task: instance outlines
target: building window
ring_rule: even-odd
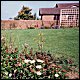
[[[79,19],[79,15],[77,15],[76,19]]]
[[[58,20],[56,18],[56,14],[54,17],[54,20]]]
[[[55,15],[54,18],[54,20],[59,20],[59,15]]]
[[[68,20],[73,20],[73,17],[75,16],[68,16]]]

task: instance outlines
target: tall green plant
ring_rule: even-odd
[[[45,39],[43,35],[43,33],[39,32],[38,37],[39,38],[34,39],[37,43],[38,47],[38,51],[39,49],[42,53],[43,47],[43,45],[45,41]]]

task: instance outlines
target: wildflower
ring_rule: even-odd
[[[8,64],[8,60],[6,60],[6,64]]]
[[[21,66],[21,63],[19,62],[16,63],[18,64],[15,64],[16,67]]]
[[[13,75],[10,73],[9,76],[10,77]]]
[[[49,65],[48,69],[56,67],[57,66],[53,63],[50,65]]]
[[[55,77],[59,77],[59,75],[57,74],[55,74]]]
[[[21,56],[23,56],[22,52],[20,55]]]
[[[61,74],[60,70],[58,73]]]
[[[6,49],[6,53],[8,53],[8,49]]]
[[[31,68],[33,66],[31,65],[28,67]]]
[[[55,71],[58,72],[58,70]]]
[[[61,68],[63,67],[59,65],[58,67],[57,65],[57,68]]]
[[[39,71],[36,72],[37,75],[41,75],[41,72]]]
[[[24,46],[26,49],[29,45],[25,43]]]
[[[36,60],[31,60],[30,62],[31,64],[36,62],[34,61]]]
[[[64,76],[67,77],[69,77],[69,74],[66,73]]]
[[[50,76],[47,77],[50,78]]]
[[[12,45],[10,45],[9,48],[12,49]]]
[[[18,63],[18,66],[21,66],[21,63]]]
[[[54,70],[52,70],[52,73],[54,73]]]
[[[32,60],[25,59],[24,62],[27,63],[31,61]]]
[[[10,56],[8,56],[8,59],[10,59]]]
[[[72,58],[71,60],[70,58],[68,61],[69,64],[72,64],[73,62]]]
[[[19,57],[23,60],[25,60],[25,58],[23,57]]]
[[[39,36],[42,36],[43,34],[44,33],[39,33]]]
[[[62,71],[63,72],[67,72],[64,68]]]
[[[16,71],[18,70],[14,70],[14,74]]]
[[[38,59],[37,58],[37,62],[39,62],[43,63],[45,61]]]
[[[12,52],[14,53],[18,52],[18,48],[14,48],[16,49]]]
[[[22,69],[21,72],[22,73],[23,73]]]
[[[12,57],[9,59],[12,60]]]
[[[41,69],[43,67],[40,65],[38,65],[35,67]]]
[[[35,72],[30,66],[30,70],[33,74]]]
[[[16,58],[13,59],[16,60]]]
[[[6,38],[3,36],[2,35],[1,40],[4,40]]]
[[[8,75],[8,72],[5,72],[6,75]]]

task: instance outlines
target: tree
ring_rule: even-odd
[[[13,18],[16,20],[22,19],[25,20],[30,20],[34,19],[34,17],[31,12],[32,9],[28,8],[30,7],[24,7],[24,5],[20,11],[19,11],[17,16]]]

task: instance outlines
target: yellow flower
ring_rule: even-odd
[[[44,33],[39,33],[39,36],[42,36],[43,34]]]
[[[41,34],[42,33],[39,33],[39,37]]]

